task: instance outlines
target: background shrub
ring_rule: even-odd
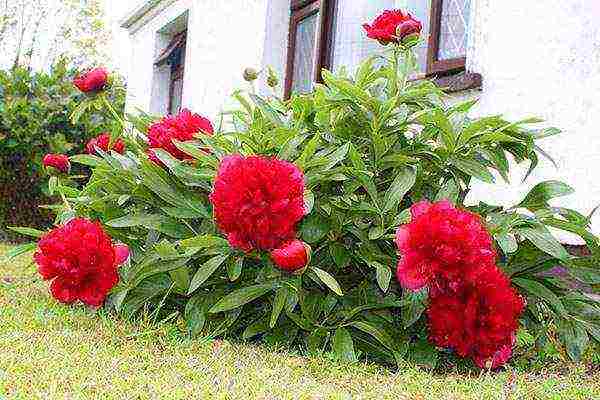
[[[9,226],[29,225],[50,226],[51,214],[38,206],[49,202],[41,163],[42,156],[47,153],[81,153],[88,139],[104,131],[114,129],[115,122],[101,110],[85,113],[75,125],[69,118],[84,96],[71,83],[76,71],[67,67],[67,60],[62,60],[50,68],[49,72],[35,72],[19,67],[0,72],[0,240],[15,239],[4,227]],[[124,90],[112,95],[112,101],[116,110],[123,111],[124,101]]]

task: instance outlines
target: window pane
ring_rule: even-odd
[[[426,39],[429,33],[430,5],[432,0],[338,0],[336,14],[334,18],[333,41],[333,70],[337,71],[344,65],[349,73],[354,73],[360,62],[370,56],[381,52],[382,46],[376,41],[368,38],[362,27],[363,23],[370,23],[384,10],[401,9],[410,12],[414,17],[422,22],[423,26],[422,37]],[[424,73],[426,65],[427,45],[427,40],[416,49],[420,70]]]
[[[316,13],[304,19],[298,23],[296,31],[296,37],[294,61],[293,74],[293,79],[292,92],[307,93],[313,90],[314,70],[314,60],[316,49],[316,34],[320,14]]]
[[[468,35],[468,24],[470,12],[471,0],[444,0],[443,2],[439,51],[438,55],[438,59],[443,60],[464,57],[466,56],[466,50]]]
[[[170,108],[169,113],[172,115],[178,114],[181,108],[183,89],[183,78],[172,81],[172,89],[170,103]]]

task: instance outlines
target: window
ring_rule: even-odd
[[[384,9],[399,9],[408,10],[423,23],[423,44],[416,50],[420,71],[416,78],[428,76],[448,76],[465,69],[468,28],[471,0],[291,0],[291,16],[285,93],[287,97],[293,92],[305,93],[312,90],[313,82],[321,81],[320,70],[325,68],[335,71],[344,68],[352,74],[362,60],[382,49],[377,42],[367,38],[362,27],[363,23],[372,21]],[[479,85],[481,79],[467,80],[463,77],[456,90]]]
[[[180,111],[182,103],[184,73],[185,69],[185,59],[187,36],[185,31],[174,35],[171,41],[165,49],[160,54],[155,63],[156,67],[168,66],[168,71],[169,79],[168,90],[167,109],[169,114],[176,114]]]

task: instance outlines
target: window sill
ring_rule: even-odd
[[[435,83],[447,93],[454,93],[469,90],[480,89],[481,91],[483,79],[481,74],[463,71],[459,73],[440,77],[434,77],[433,82]]]

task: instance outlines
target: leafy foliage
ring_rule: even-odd
[[[448,106],[443,101],[443,93],[430,80],[408,81],[409,68],[399,62],[396,50],[385,55],[386,62],[365,61],[354,77],[323,71],[324,84],[317,86],[313,94],[293,96],[289,101],[236,92],[242,108],[228,113],[231,123],[211,136],[198,135],[195,141],[174,143],[179,149],[194,158],[193,162],[179,161],[165,152],[156,151],[165,168],[151,162],[139,148],[127,152],[73,157],[71,161],[91,166],[93,173],[85,188],[65,191],[69,206],[60,210],[57,223],[78,214],[101,220],[115,239],[127,243],[133,251],[132,263],[121,270],[122,278],[109,303],[119,312],[129,317],[146,308],[165,316],[181,314],[191,336],[233,335],[268,342],[300,345],[313,354],[329,350],[341,362],[365,357],[392,365],[404,358],[434,368],[442,353],[428,344],[424,312],[427,302],[427,291],[405,292],[391,276],[398,257],[393,242],[395,228],[410,220],[409,206],[420,200],[449,199],[462,207],[474,179],[491,183],[498,177],[508,180],[509,159],[530,164],[530,172],[538,164],[538,140],[559,132],[555,129],[532,129],[537,118],[511,122],[497,116],[473,119],[467,116],[474,102]],[[572,190],[560,182],[542,182],[512,209],[483,203],[468,208],[482,215],[495,239],[501,256],[498,262],[529,301],[522,323],[534,338],[558,337],[571,358],[579,359],[592,341],[600,341],[600,302],[580,284],[598,284],[598,239],[588,230],[589,218],[573,210],[549,206],[549,201]],[[274,156],[291,161],[303,169],[306,180],[305,202],[308,213],[299,226],[299,237],[313,247],[312,261],[304,275],[289,275],[274,267],[266,254],[242,253],[231,248],[215,227],[208,198],[220,159],[232,153]],[[586,242],[592,257],[572,257],[551,233],[556,228],[581,236]],[[149,120],[146,116],[132,121],[138,132],[131,132],[129,138],[142,137]],[[579,282],[574,288],[552,271],[558,266]]]
[[[22,68],[15,68],[8,71],[0,71],[0,231],[4,231],[4,226],[27,225],[48,226],[50,215],[47,211],[41,210],[37,207],[47,202],[48,188],[45,182],[41,161],[45,153],[82,152],[85,144],[88,139],[104,131],[116,130],[119,125],[113,120],[96,111],[87,113],[76,124],[71,121],[70,116],[83,100],[83,96],[70,82],[76,71],[67,68],[64,60],[55,65],[49,73],[34,73]],[[111,97],[116,109],[122,109],[124,102],[124,93],[120,90]]]

